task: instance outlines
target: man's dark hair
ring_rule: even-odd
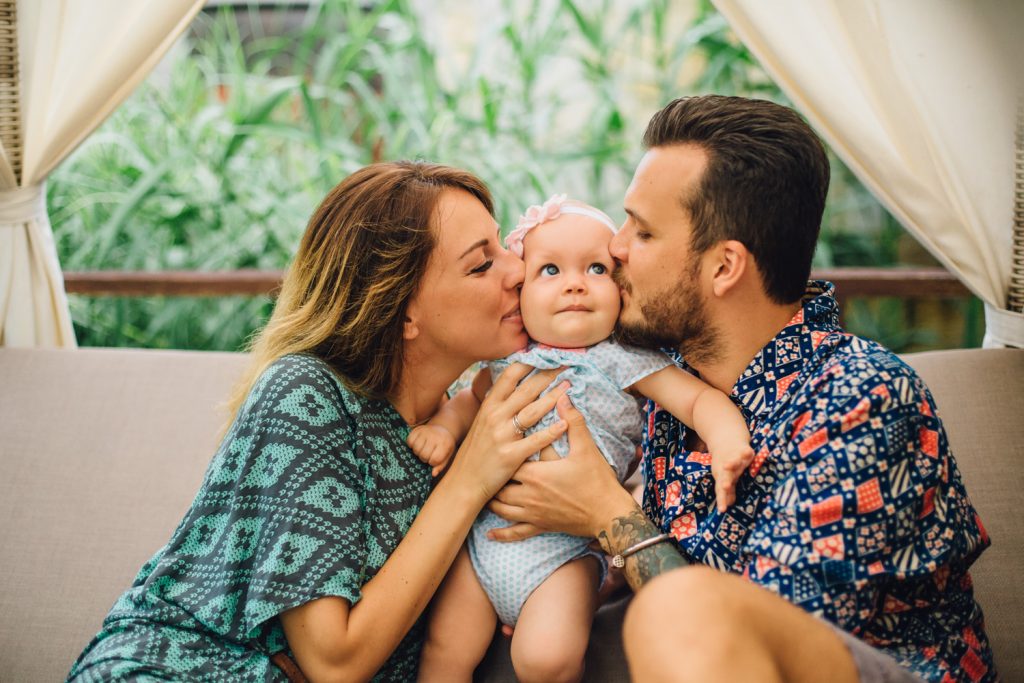
[[[776,303],[789,303],[799,300],[804,292],[819,231],[830,177],[829,161],[820,139],[795,111],[769,101],[714,95],[676,99],[653,116],[644,135],[644,145],[648,148],[694,143],[708,154],[708,163],[698,189],[680,199],[693,220],[692,249],[700,254],[721,240],[734,239],[747,246],[762,273],[766,294]]]

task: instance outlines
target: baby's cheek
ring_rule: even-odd
[[[550,316],[562,290],[559,278],[552,278],[538,278],[525,282],[520,291],[520,307],[524,312],[528,310],[535,315],[544,314]]]
[[[549,316],[538,297],[539,292],[537,287],[528,288],[525,284],[520,299],[520,309],[523,320],[523,324],[531,338],[535,339],[543,335],[549,324]]]
[[[603,298],[604,304],[604,308],[612,315],[617,317],[621,308],[621,297],[618,287],[612,283],[612,285],[604,290],[604,294]]]

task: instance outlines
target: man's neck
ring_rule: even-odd
[[[801,307],[801,302],[781,305],[763,301],[755,305],[744,304],[724,309],[714,322],[719,334],[719,346],[715,357],[706,362],[690,363],[706,383],[729,395],[738,379],[756,355],[786,326]]]

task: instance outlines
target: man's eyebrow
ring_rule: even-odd
[[[650,224],[641,216],[634,210],[629,208],[624,208],[625,213],[631,217],[635,221],[645,227],[650,227]]]
[[[464,252],[460,255],[459,259],[463,258],[473,251],[479,248],[486,246],[488,242],[488,239],[484,238],[475,242]]]

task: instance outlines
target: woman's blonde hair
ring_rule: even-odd
[[[384,398],[396,389],[401,377],[406,309],[420,283],[436,243],[436,206],[443,191],[457,189],[475,196],[493,216],[493,201],[485,184],[470,172],[427,162],[400,161],[374,164],[356,171],[331,190],[310,219],[296,255],[287,272],[271,318],[249,346],[253,358],[248,372],[228,404],[232,417],[237,413],[259,375],[276,360],[289,353],[310,352],[330,364],[350,390],[367,397]]]

